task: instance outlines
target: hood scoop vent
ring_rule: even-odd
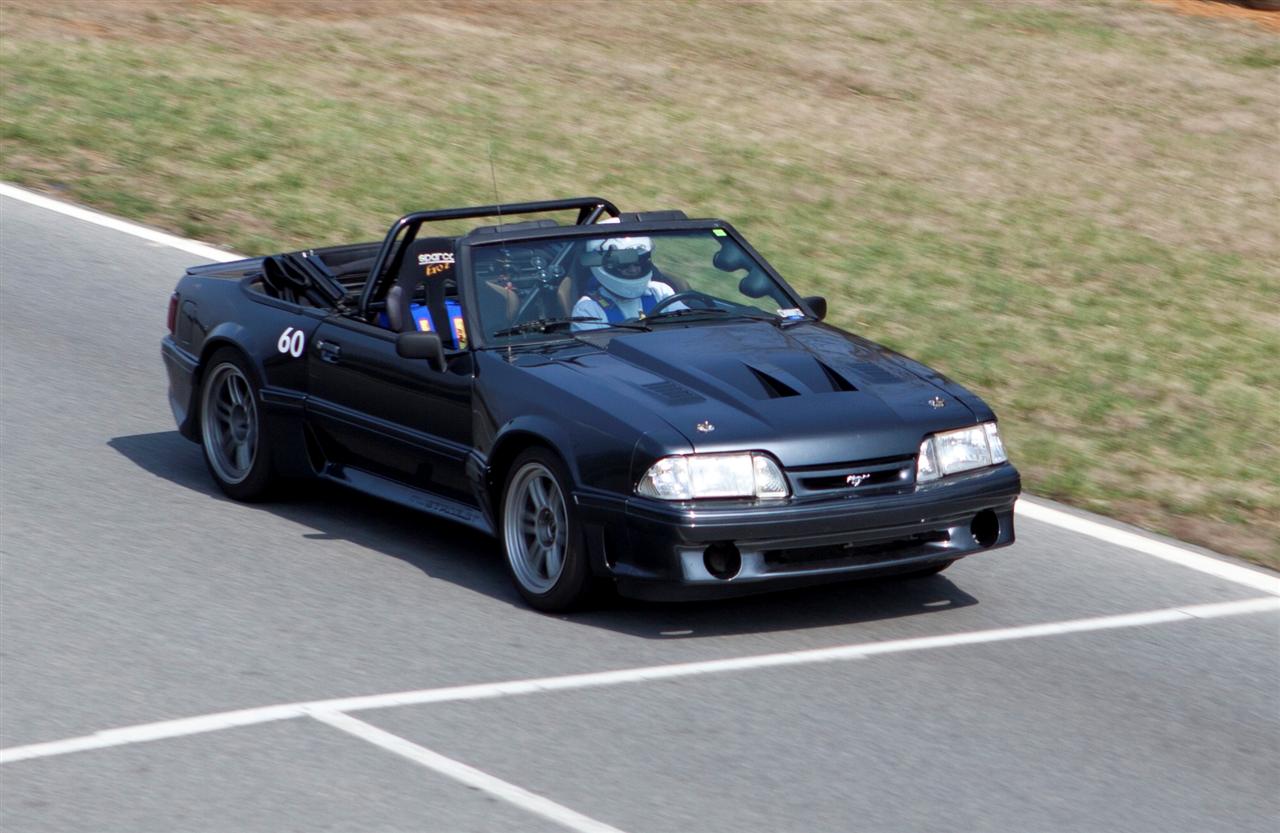
[[[816,394],[855,392],[859,389],[842,374],[821,361],[806,357],[803,362],[793,362],[787,366],[743,364],[761,388],[765,398],[774,399]],[[759,390],[752,392],[759,396]]]
[[[748,368],[763,387],[768,398],[780,398],[798,396],[801,395],[797,390],[778,379],[754,367],[747,365]]]
[[[824,373],[832,386],[832,390],[836,392],[856,392],[857,388],[841,374],[823,362],[817,360],[817,363]]]

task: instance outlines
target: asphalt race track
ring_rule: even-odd
[[[523,607],[503,570],[496,542],[449,524],[324,486],[300,487],[278,504],[238,505],[217,494],[196,448],[173,430],[159,353],[169,291],[194,254],[13,198],[0,196],[0,829],[7,831],[727,831],[1231,831],[1280,830],[1280,577],[1036,502],[1021,508],[1016,547],[972,558],[929,580],[844,585],[704,605],[631,604],[564,617],[542,615]]]

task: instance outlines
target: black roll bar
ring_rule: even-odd
[[[391,261],[397,238],[408,227],[403,246],[416,238],[419,227],[425,223],[451,220],[553,212],[579,209],[575,225],[594,224],[604,212],[615,218],[620,215],[619,209],[611,202],[602,198],[589,196],[566,199],[418,211],[404,215],[391,226],[378,253],[361,295],[358,310],[362,317],[367,316],[369,304]]]

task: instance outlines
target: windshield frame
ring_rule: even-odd
[[[800,310],[806,319],[816,321],[799,294],[747,240],[728,222],[717,219],[631,222],[569,226],[555,226],[496,233],[490,231],[482,235],[468,234],[458,239],[456,247],[459,294],[463,297],[471,349],[505,349],[530,345],[540,345],[553,340],[570,340],[596,333],[634,332],[628,328],[602,328],[569,333],[544,333],[545,338],[512,342],[501,340],[491,343],[481,324],[475,301],[474,276],[471,269],[473,249],[498,245],[532,242],[544,240],[568,240],[605,236],[640,236],[650,233],[703,231],[710,233],[718,229],[741,248],[782,290],[794,308]],[[728,320],[743,320],[737,317]]]

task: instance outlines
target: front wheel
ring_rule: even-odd
[[[548,450],[533,448],[522,452],[511,467],[503,494],[502,513],[502,538],[508,567],[519,593],[532,607],[545,611],[561,611],[580,605],[588,596],[591,578],[578,521],[567,487],[569,480],[562,463]]]
[[[258,400],[258,388],[245,361],[237,351],[223,348],[212,356],[202,386],[200,403],[201,443],[206,464],[217,485],[231,498],[246,501],[260,499],[268,492],[274,480],[272,464],[263,429],[263,420]]]

